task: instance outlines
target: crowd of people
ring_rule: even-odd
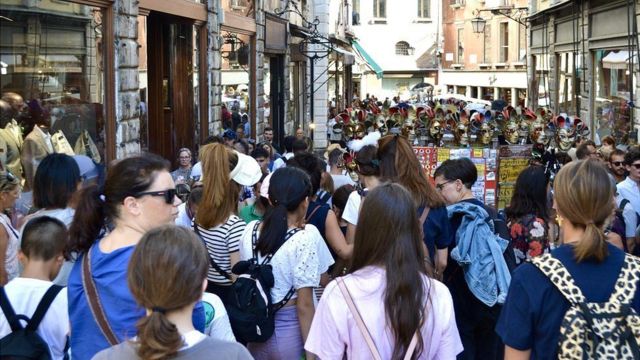
[[[437,167],[433,180],[423,171],[408,139],[395,132],[348,151],[339,144],[329,146],[323,156],[314,154],[302,130],[284,138],[281,146],[273,142],[273,129],[265,128],[260,144],[245,139],[241,131],[228,131],[208,139],[195,156],[191,149],[179,149],[173,172],[169,161],[151,153],[115,161],[101,180],[84,160],[61,154],[49,154],[38,167],[34,179],[32,214],[18,219],[10,213],[22,189],[10,171],[0,171],[0,245],[0,356],[20,356],[18,344],[36,344],[21,355],[58,359],[252,359],[550,359],[559,357],[598,358],[612,354],[621,359],[640,358],[640,289],[640,239],[640,147],[619,148],[607,140],[599,147],[588,139],[577,144],[559,170],[540,165],[536,159],[519,174],[510,204],[502,212],[485,204],[471,191],[479,176],[475,164],[468,158],[446,160]]]

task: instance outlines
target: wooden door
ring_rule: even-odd
[[[185,147],[195,150],[195,129],[193,81],[193,23],[189,20],[159,13],[151,12],[147,20],[148,28],[148,40],[149,122],[149,150],[172,161],[176,159],[177,149]]]

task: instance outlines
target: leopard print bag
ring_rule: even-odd
[[[559,260],[547,254],[532,259],[532,263],[544,273],[562,294],[571,304],[564,317],[560,329],[558,359],[582,360],[587,359],[608,359],[615,360],[640,359],[640,317],[631,306],[640,278],[640,258],[626,254],[621,271],[609,300],[605,303],[588,303],[581,291],[576,285],[568,271]]]

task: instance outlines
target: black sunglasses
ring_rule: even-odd
[[[624,164],[624,162],[622,161],[616,161],[614,162],[610,162],[615,166],[620,166]]]
[[[171,189],[160,191],[143,192],[132,195],[136,198],[138,198],[144,196],[155,196],[160,197],[160,196],[164,197],[166,204],[173,204],[175,198],[177,193],[175,188]]]
[[[631,165],[637,169],[640,169],[640,163],[636,163],[638,164],[633,164]]]

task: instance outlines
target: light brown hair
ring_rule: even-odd
[[[398,135],[388,135],[378,139],[378,156],[380,160],[380,173],[383,180],[398,182],[402,185],[413,195],[417,206],[427,206],[431,208],[441,207],[445,205],[444,200],[429,181],[417,158],[410,144],[406,138]]]
[[[196,217],[196,223],[205,228],[211,228],[219,225],[225,222],[229,216],[236,212],[239,197],[240,185],[230,178],[230,173],[237,164],[238,158],[234,151],[221,144],[214,143],[203,146],[200,152],[200,159],[202,163],[202,168],[203,194]]]
[[[131,257],[128,269],[128,285],[138,304],[147,309],[152,310],[150,314],[138,321],[136,325],[138,332],[138,356],[143,360],[162,359],[175,356],[184,343],[177,328],[166,316],[166,312],[178,310],[197,302],[202,296],[202,286],[207,274],[208,266],[207,253],[202,243],[191,230],[174,225],[165,225],[147,232],[136,247]]]
[[[605,168],[595,161],[587,160],[572,162],[562,167],[555,178],[554,187],[554,196],[558,212],[563,219],[570,222],[573,226],[585,229],[583,237],[576,244],[574,248],[574,255],[578,262],[588,259],[594,259],[602,262],[608,254],[606,239],[604,228],[614,209],[613,199],[614,195],[614,190]]]

